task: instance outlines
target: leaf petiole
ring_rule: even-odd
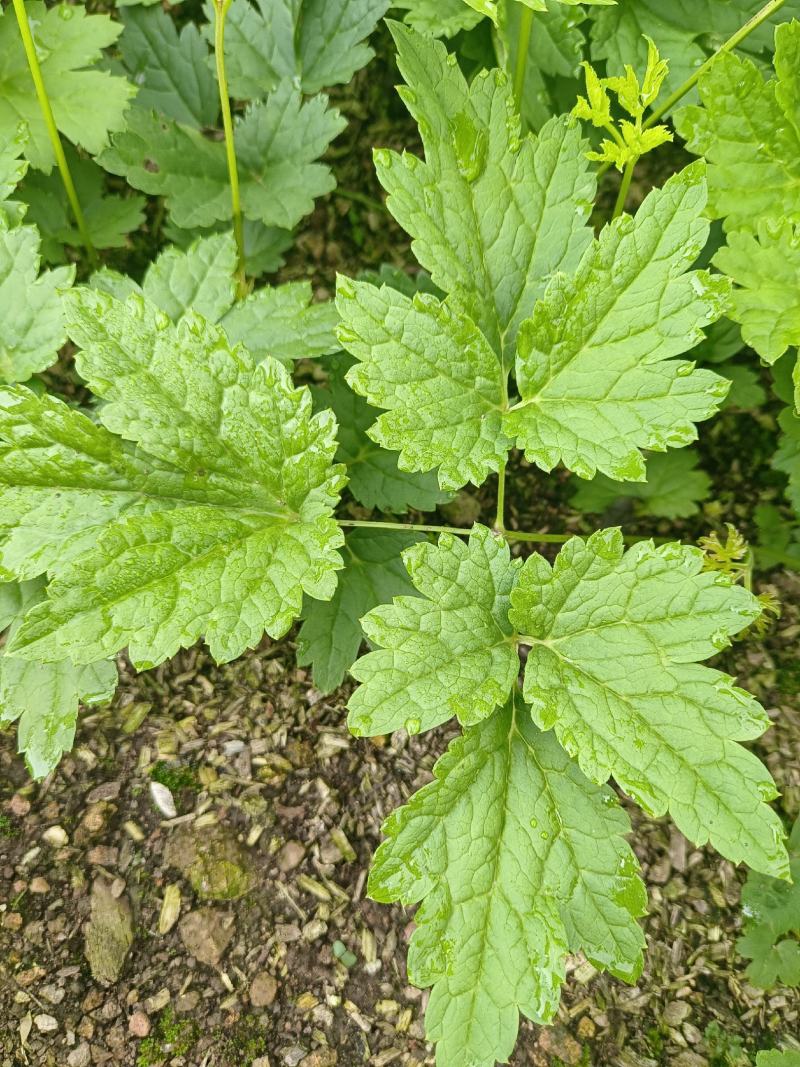
[[[12,0],[26,57],[42,114],[69,203],[92,268],[98,266],[98,259],[78,197],[54,117],[49,97],[42,74],[25,6],[24,0]]]
[[[213,0],[215,19],[215,60],[224,133],[230,186],[234,236],[236,241],[238,262],[236,272],[237,295],[240,300],[247,295],[247,284],[245,270],[245,256],[243,222],[237,161],[236,157],[232,117],[224,54],[224,40],[225,20],[232,0]]]
[[[522,105],[530,42],[532,31],[534,13],[531,8],[524,6],[520,18],[519,35],[517,45],[513,90],[518,110],[522,118]]]

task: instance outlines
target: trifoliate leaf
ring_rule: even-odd
[[[135,104],[147,109],[152,109],[186,125],[198,127],[212,126],[216,123],[220,105],[217,85],[208,61],[209,49],[196,25],[191,22],[186,23],[179,33],[172,18],[159,7],[152,9],[136,8],[126,11],[122,18],[124,29],[119,46],[122,59],[132,81],[138,88]]]
[[[365,42],[389,7],[389,0],[257,0],[256,6],[247,0],[234,0],[227,14],[225,37],[226,64],[232,93],[239,98],[250,99],[272,91],[284,81],[297,81],[305,94],[313,94],[326,87],[349,82],[353,75],[370,61],[374,52]],[[209,24],[205,33],[213,39],[213,25]]]
[[[482,19],[483,15],[467,6],[463,0],[393,0],[392,8],[405,11],[404,22],[420,33],[434,37],[452,37],[461,31],[473,29]]]
[[[243,347],[231,348],[221,330],[190,313],[178,326],[136,295],[123,304],[102,292],[75,290],[68,302],[69,335],[82,349],[75,358],[79,373],[102,400],[99,427],[51,398],[35,398],[22,389],[1,392],[7,444],[0,477],[5,484],[2,519],[6,529],[0,566],[18,573],[47,568],[52,576],[46,601],[29,612],[10,649],[17,655],[51,661],[66,657],[83,664],[128,647],[132,661],[141,667],[158,663],[204,636],[217,660],[229,660],[258,643],[265,630],[275,637],[285,632],[300,612],[303,592],[322,600],[333,595],[342,534],[331,516],[344,477],[334,465],[335,422],[329,411],[312,416],[309,390],[294,388],[285,369],[272,358],[258,364]]]
[[[24,755],[31,775],[39,780],[55,769],[63,753],[69,751],[73,744],[79,703],[92,704],[104,702],[112,697],[117,683],[117,669],[114,663],[106,660],[78,667],[67,660],[53,663],[41,663],[20,659],[0,650],[0,727],[18,721],[18,750]],[[3,588],[16,594],[16,610],[12,619],[0,619],[0,629],[10,621],[9,640],[16,633],[27,610],[44,598],[44,583],[41,579]]]
[[[49,8],[40,0],[28,0],[25,7],[37,50],[42,76],[58,129],[71,141],[95,155],[107,145],[109,132],[123,128],[125,111],[136,89],[124,79],[99,70],[86,70],[100,59],[103,49],[114,43],[121,32],[121,26],[105,14],[88,14],[83,5],[61,3]],[[27,61],[12,6],[0,10],[0,138],[14,136],[21,120],[28,124],[29,135],[24,154],[34,167],[49,172],[55,161],[52,147],[32,83]]]
[[[303,610],[303,622],[298,635],[297,661],[300,666],[312,665],[314,686],[326,694],[337,688],[356,659],[364,637],[360,619],[375,607],[403,594],[411,595],[415,592],[401,558],[402,551],[421,540],[421,535],[376,529],[356,529],[347,535],[342,553],[346,568],[339,573],[336,592],[330,601],[322,602],[306,598]]]
[[[592,237],[586,223],[596,185],[584,155],[579,124],[563,117],[548,122],[536,138],[521,138],[511,88],[501,71],[482,72],[469,85],[441,42],[430,40],[401,25],[393,24],[400,69],[408,85],[399,92],[420,127],[426,158],[380,150],[374,154],[378,176],[389,195],[387,207],[413,239],[414,254],[438,287],[457,298],[497,353],[511,356],[519,324],[529,316],[553,271],[574,269]]]
[[[524,689],[536,725],[554,732],[590,780],[604,782],[610,777],[652,816],[670,812],[679,829],[698,846],[709,842],[728,859],[783,878],[789,871],[780,820],[765,802],[778,796],[769,772],[740,742],[758,737],[770,723],[761,706],[729,677],[699,663],[728,645],[730,637],[752,623],[762,613],[756,597],[724,575],[703,570],[703,554],[694,547],[671,544],[656,548],[644,541],[625,552],[621,532],[601,530],[586,541],[575,537],[563,547],[553,566],[537,553],[527,559],[511,596],[510,621],[530,648],[526,663]]]
[[[335,331],[340,318],[334,304],[330,301],[314,303],[311,284],[307,282],[291,282],[283,285],[258,289],[236,304],[220,321],[231,343],[243,343],[258,360],[268,355],[291,367],[293,361],[304,358],[320,358],[340,350]]]
[[[169,316],[176,323],[189,311],[193,310],[211,323],[217,322],[233,305],[235,298],[234,274],[237,262],[236,243],[229,233],[199,239],[184,252],[173,246],[162,252],[147,270],[142,288],[145,297]]]
[[[412,473],[400,470],[398,466],[398,453],[383,448],[370,439],[367,432],[381,412],[371,407],[346,384],[345,374],[353,362],[342,356],[331,362],[329,369],[329,391],[319,390],[318,397],[323,404],[326,397],[337,418],[339,447],[335,459],[347,466],[348,487],[354,498],[366,508],[402,515],[410,509],[430,511],[451,498],[440,490],[435,473]]]
[[[65,145],[65,153],[93,246],[97,249],[118,248],[127,245],[127,236],[144,222],[144,197],[132,195],[121,196],[106,193],[104,186],[105,175],[102,169],[90,159],[80,157],[70,145]],[[42,254],[49,263],[64,263],[68,260],[63,245],[79,248],[83,246],[83,239],[75,223],[60,174],[54,171],[48,174],[31,170],[18,193],[19,197],[27,206],[26,221],[37,225],[42,237]]]
[[[636,514],[674,519],[687,517],[697,512],[699,503],[706,498],[711,484],[709,477],[703,471],[698,469],[699,457],[688,449],[650,456],[647,462],[647,481],[643,483],[618,482],[601,475],[588,482],[581,480],[571,500],[572,506],[583,512],[602,513],[620,499],[636,500]]]
[[[40,237],[35,227],[26,225],[11,227],[0,212],[0,382],[21,382],[55,362],[59,349],[66,341],[60,292],[70,286],[74,278],[74,265],[40,273]]]
[[[243,215],[269,226],[291,228],[313,209],[314,199],[334,189],[334,177],[327,166],[315,162],[345,125],[338,111],[327,108],[327,98],[320,96],[303,103],[300,92],[290,83],[284,83],[266,100],[252,104],[234,126]],[[232,216],[225,143],[205,138],[199,131],[138,108],[131,110],[125,132],[113,136],[113,146],[102,155],[102,165],[111,172],[125,176],[131,185],[151,195],[164,195],[176,226],[185,228],[209,227]]]
[[[502,377],[500,364],[488,341],[468,316],[424,293],[411,299],[386,286],[376,289],[372,284],[338,278],[337,305],[342,321],[338,339],[359,362],[346,374],[350,386],[373,406],[383,410],[368,435],[383,447],[400,452],[399,469],[424,473],[438,466],[441,489],[458,489],[470,480],[479,486],[491,471],[497,471],[512,443],[501,431]]]
[[[746,969],[746,976],[752,984],[768,990],[779,984],[793,987],[800,986],[800,819],[795,824],[788,843],[793,884],[755,872],[750,873],[742,892],[742,908],[745,919],[743,933],[736,943],[738,952],[752,961]]]
[[[778,422],[781,432],[779,444],[772,461],[773,468],[784,473],[788,476],[788,484],[786,488],[786,496],[797,514],[800,515],[800,419],[791,408],[785,408],[778,417]]]
[[[695,370],[694,363],[670,359],[696,345],[703,337],[701,328],[718,318],[727,308],[730,284],[718,275],[688,270],[704,245],[710,228],[702,213],[707,199],[703,167],[694,163],[648,195],[634,218],[622,216],[606,227],[584,256],[574,276],[556,275],[520,332],[515,373],[521,399],[504,418],[504,429],[540,468],[550,471],[559,461],[583,478],[591,478],[598,470],[617,480],[644,481],[646,467],[640,450],[683,446],[697,438],[696,423],[716,413],[727,391],[727,382],[708,370]]]
[[[566,953],[583,951],[595,964],[632,983],[641,971],[644,939],[636,921],[647,905],[634,854],[624,839],[630,824],[611,789],[590,783],[549,734],[537,730],[520,700],[456,739],[434,768],[435,779],[390,816],[383,828],[388,838],[377,851],[369,881],[369,895],[381,902],[420,903],[407,961],[412,982],[433,988],[426,1012],[426,1036],[438,1043],[437,1063],[491,1067],[510,1056],[516,1039],[520,1013],[538,1023],[551,1019],[557,1010]]]
[[[713,261],[718,268],[732,278],[736,285],[733,291],[731,317],[741,324],[743,338],[767,363],[772,363],[782,355],[788,347],[800,345],[800,222],[794,225],[786,219],[772,220],[760,219],[756,234],[745,232],[733,232],[728,235],[728,243],[717,252]]]
[[[767,83],[753,61],[728,53],[720,55],[698,82],[702,105],[684,107],[675,114],[675,126],[691,151],[708,159],[709,211],[713,218],[724,218],[726,231],[754,231],[763,217],[774,217],[800,223],[800,124],[796,118],[797,98],[800,93],[800,22],[781,25],[776,29],[775,77]]]
[[[381,647],[358,660],[351,672],[362,684],[348,703],[350,731],[358,735],[387,733],[402,727],[412,734],[433,728],[456,714],[463,725],[474,725],[507,700],[520,666],[508,619],[509,596],[521,563],[511,559],[508,545],[485,527],[475,526],[467,543],[443,533],[437,544],[421,543],[404,552],[404,560],[414,586],[421,596],[396,598],[393,604],[376,608],[361,620],[368,641]]]

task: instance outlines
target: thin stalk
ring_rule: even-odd
[[[215,22],[215,57],[220,103],[223,121],[233,220],[233,229],[237,250],[237,267],[236,271],[237,295],[241,300],[247,293],[243,221],[241,205],[239,180],[234,138],[233,125],[224,54],[224,36],[226,16],[232,0],[214,0]]]
[[[12,0],[29,68],[42,114],[69,203],[79,232],[91,265],[95,268],[98,263],[97,254],[92,242],[89,231],[77,194],[54,117],[46,87],[43,78],[25,7],[24,0]]]
[[[513,88],[514,94],[518,109],[521,115],[529,48],[532,31],[534,13],[532,9],[524,5],[520,18],[519,34],[516,57]]]
[[[506,463],[503,462],[498,472],[497,505],[496,507],[495,530],[501,533],[505,532],[504,516],[505,510]]]
[[[732,51],[736,47],[749,35],[781,8],[787,0],[771,0],[729,38],[674,92],[649,117],[643,127],[648,128],[655,124],[681,99],[694,87],[720,54]]]
[[[387,522],[376,520],[346,520],[337,518],[336,521],[339,526],[346,528],[380,529],[438,534],[445,533],[463,537],[470,537],[471,528],[397,522]],[[562,544],[570,540],[575,534],[571,533],[557,534],[538,531],[522,531],[503,529],[500,533],[506,540],[511,541],[550,544]],[[656,544],[670,543],[675,538],[632,535],[624,535],[624,541],[629,544],[652,540]]]
[[[612,220],[621,215],[624,209],[627,198],[630,188],[635,167],[639,159],[633,158],[626,164],[612,216]]]
[[[787,0],[772,0],[763,7],[736,32],[716,49],[714,53],[659,106],[648,118],[644,124],[645,130],[654,125],[686,95],[692,90],[720,54],[732,51],[748,36],[781,8]],[[605,163],[598,170],[598,177],[602,177],[608,170],[611,164]]]

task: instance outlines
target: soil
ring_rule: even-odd
[[[421,1067],[435,1063],[421,1022],[428,994],[407,984],[404,958],[414,910],[376,905],[366,897],[367,870],[385,816],[426,782],[453,729],[357,741],[345,729],[347,687],[327,697],[315,690],[308,672],[296,667],[292,635],[225,666],[215,666],[203,649],[191,649],[155,670],[137,676],[121,658],[121,685],[112,706],[82,715],[74,750],[45,783],[31,783],[8,732],[0,740],[0,1067],[85,1067],[89,1064],[189,1067]],[[782,988],[766,994],[748,985],[734,945],[741,927],[740,892],[745,873],[707,849],[694,849],[666,820],[649,820],[626,801],[649,894],[647,969],[634,988],[600,974],[583,958],[570,958],[562,1007],[554,1027],[539,1028],[523,1020],[513,1066],[740,1067],[753,1062],[755,1050],[782,1043],[800,1048],[800,993]],[[384,211],[369,159],[369,145],[416,148],[416,133],[390,88],[396,77],[383,39],[378,61],[336,97],[352,122],[331,154],[341,187],[306,221],[280,278],[313,277],[320,298],[331,294],[336,269],[352,273],[385,262],[411,267],[409,243]],[[719,661],[764,702],[775,725],[754,747],[778,780],[787,821],[800,812],[800,675],[796,662],[800,576],[776,571],[767,576],[784,609],[764,641],[746,637]],[[754,500],[777,500],[781,483],[766,465],[774,445],[774,415],[727,412],[702,432],[700,450],[715,487],[702,513],[690,522],[668,524],[615,513],[631,532],[691,538],[731,520],[748,533]],[[540,474],[516,457],[509,477],[512,527],[589,530],[591,522],[569,509],[567,478]],[[492,484],[451,504],[442,520],[463,525],[491,511]],[[59,385],[71,389],[66,364]]]

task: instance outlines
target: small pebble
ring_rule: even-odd
[[[47,829],[42,835],[42,840],[52,847],[63,847],[68,843],[69,839],[67,832],[61,826],[57,825]]]
[[[130,1017],[128,1021],[128,1028],[131,1035],[138,1038],[144,1038],[149,1035],[151,1028],[151,1023],[148,1015],[141,1011],[136,1011]]]
[[[29,891],[34,894],[47,894],[50,890],[50,886],[46,879],[42,877],[36,877],[32,879],[29,887]]]
[[[254,978],[250,987],[250,998],[252,1006],[257,1008],[266,1007],[272,1004],[276,998],[278,986],[275,978],[267,972],[259,972]]]
[[[170,789],[163,784],[157,781],[151,781],[149,786],[151,797],[155,805],[165,818],[170,819],[177,817],[177,811],[173,795]]]
[[[68,1067],[88,1067],[91,1062],[91,1050],[89,1044],[84,1041],[69,1053],[67,1060]]]
[[[288,841],[277,854],[277,864],[279,868],[283,873],[287,873],[296,868],[303,860],[305,853],[303,846],[298,841]]]
[[[53,1032],[58,1030],[59,1025],[56,1018],[48,1014],[39,1014],[34,1017],[34,1024],[39,1031],[43,1033]]]
[[[30,812],[31,805],[29,800],[19,794],[15,794],[11,799],[9,803],[9,809],[13,815],[20,818],[25,816]]]

